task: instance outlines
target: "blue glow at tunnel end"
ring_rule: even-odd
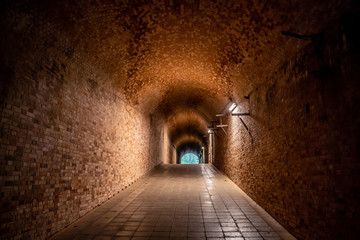
[[[199,157],[192,153],[188,153],[184,155],[181,159],[180,163],[183,164],[199,164]]]

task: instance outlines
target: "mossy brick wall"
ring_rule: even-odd
[[[220,137],[216,142],[216,158],[215,165],[223,171],[252,198],[299,239],[359,239],[360,233],[359,209],[360,195],[359,133],[360,121],[359,110],[360,104],[359,83],[359,37],[354,22],[360,19],[353,15],[348,15],[323,33],[322,39],[311,43],[283,66],[269,75],[267,83],[256,87],[251,94],[249,103],[244,102],[239,105],[245,113],[250,108],[251,116],[242,118],[251,131],[253,141],[238,117],[228,117],[228,137],[220,132]]]
[[[77,50],[56,27],[45,23],[38,23],[28,31],[18,30],[9,23],[2,30],[1,50],[0,75],[1,80],[0,113],[0,199],[1,218],[0,239],[45,239],[51,235],[85,214],[145,174],[158,164],[160,159],[150,157],[157,148],[156,143],[149,143],[151,130],[149,117],[143,115],[135,108],[128,104],[120,92],[103,84],[111,76],[83,53]],[[74,50],[71,54],[66,51],[70,47]]]

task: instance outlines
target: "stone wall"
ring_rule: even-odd
[[[228,129],[228,137],[219,131],[220,139],[216,139],[216,160],[214,164],[223,171],[252,198],[299,239],[359,239],[359,188],[359,151],[360,147],[359,138],[359,106],[360,101],[359,86],[359,36],[353,24],[359,18],[350,15],[343,18],[341,23],[336,23],[317,40],[310,43],[293,58],[280,68],[269,75],[266,84],[256,86],[250,96],[250,102],[245,101],[240,104],[240,111],[245,112],[250,109],[251,116],[241,117],[250,130],[250,136],[238,117],[227,117]]]

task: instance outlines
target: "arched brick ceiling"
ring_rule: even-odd
[[[341,14],[344,6],[350,6],[350,0],[291,0],[287,1],[271,0],[261,1],[249,0],[245,1],[233,0],[156,0],[150,1],[127,0],[100,0],[96,1],[78,0],[69,1],[47,1],[40,4],[35,1],[12,2],[24,15],[18,19],[11,19],[11,12],[5,13],[21,31],[27,31],[50,46],[54,46],[79,65],[84,61],[93,63],[101,71],[110,76],[98,85],[115,89],[125,95],[133,104],[146,113],[158,113],[166,119],[181,109],[190,108],[202,114],[205,120],[211,118],[226,105],[229,97],[239,100],[256,86],[266,80],[267,75],[277,68],[296,51],[306,45],[307,41],[286,37],[280,34],[281,29],[302,34],[318,33],[330,19],[334,19]],[[175,132],[172,136],[178,135],[180,123],[170,121]],[[186,115],[190,123],[198,120],[192,115]],[[204,129],[204,123],[201,127],[191,126],[196,129]],[[50,41],[57,35],[56,41]]]
[[[178,148],[185,145],[191,145],[204,146],[204,142],[196,136],[190,135],[192,134],[185,133],[180,135],[179,135],[173,143],[176,148]]]
[[[198,142],[203,143],[204,138],[203,137],[207,130],[207,126],[209,125],[209,121],[206,116],[199,111],[195,109],[187,108],[189,109],[177,109],[177,111],[172,113],[167,119],[168,128],[170,135],[170,139],[174,144],[177,148],[178,145],[183,143],[184,139],[188,139],[189,141],[193,139]],[[186,138],[186,136],[191,136],[190,138]]]

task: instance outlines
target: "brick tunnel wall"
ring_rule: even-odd
[[[163,150],[163,158],[162,162],[168,164],[176,164],[176,149],[171,141],[170,137],[169,136],[169,131],[167,126],[165,125],[167,124],[163,124],[163,128],[164,132],[163,137],[163,143],[162,145],[164,149]]]
[[[216,160],[214,164],[223,171],[252,198],[299,239],[359,239],[359,204],[360,200],[359,191],[359,101],[359,36],[354,24],[359,17],[347,16],[325,32],[323,41],[313,42],[269,76],[266,84],[257,87],[250,95],[250,104],[251,117],[242,117],[253,137],[253,142],[238,117],[227,117],[229,137],[227,138],[220,132],[220,138],[216,140]],[[242,111],[248,111],[246,102],[241,104]]]
[[[7,52],[1,54],[1,72],[0,145],[1,226],[0,235],[5,238],[28,239],[44,239],[83,215],[115,194],[149,171],[160,162],[160,158],[151,158],[158,149],[157,142],[150,142],[150,118],[141,114],[124,100],[120,94],[114,95],[111,88],[102,88],[100,82],[109,77],[96,65],[84,59],[74,61],[75,56],[66,55],[58,45],[52,46],[41,43],[39,39],[49,40],[49,38],[39,38],[30,35],[26,36],[12,35],[7,34],[5,41],[8,45],[4,48]],[[22,43],[22,47],[11,45],[12,42]],[[56,34],[52,35],[54,42],[58,42]]]
[[[169,137],[168,128],[162,116],[158,114],[150,114],[150,123],[151,127],[150,140],[151,147],[150,148],[150,159],[158,159],[158,161],[162,163],[169,164],[176,163],[176,159],[174,159],[174,153],[176,151]]]

